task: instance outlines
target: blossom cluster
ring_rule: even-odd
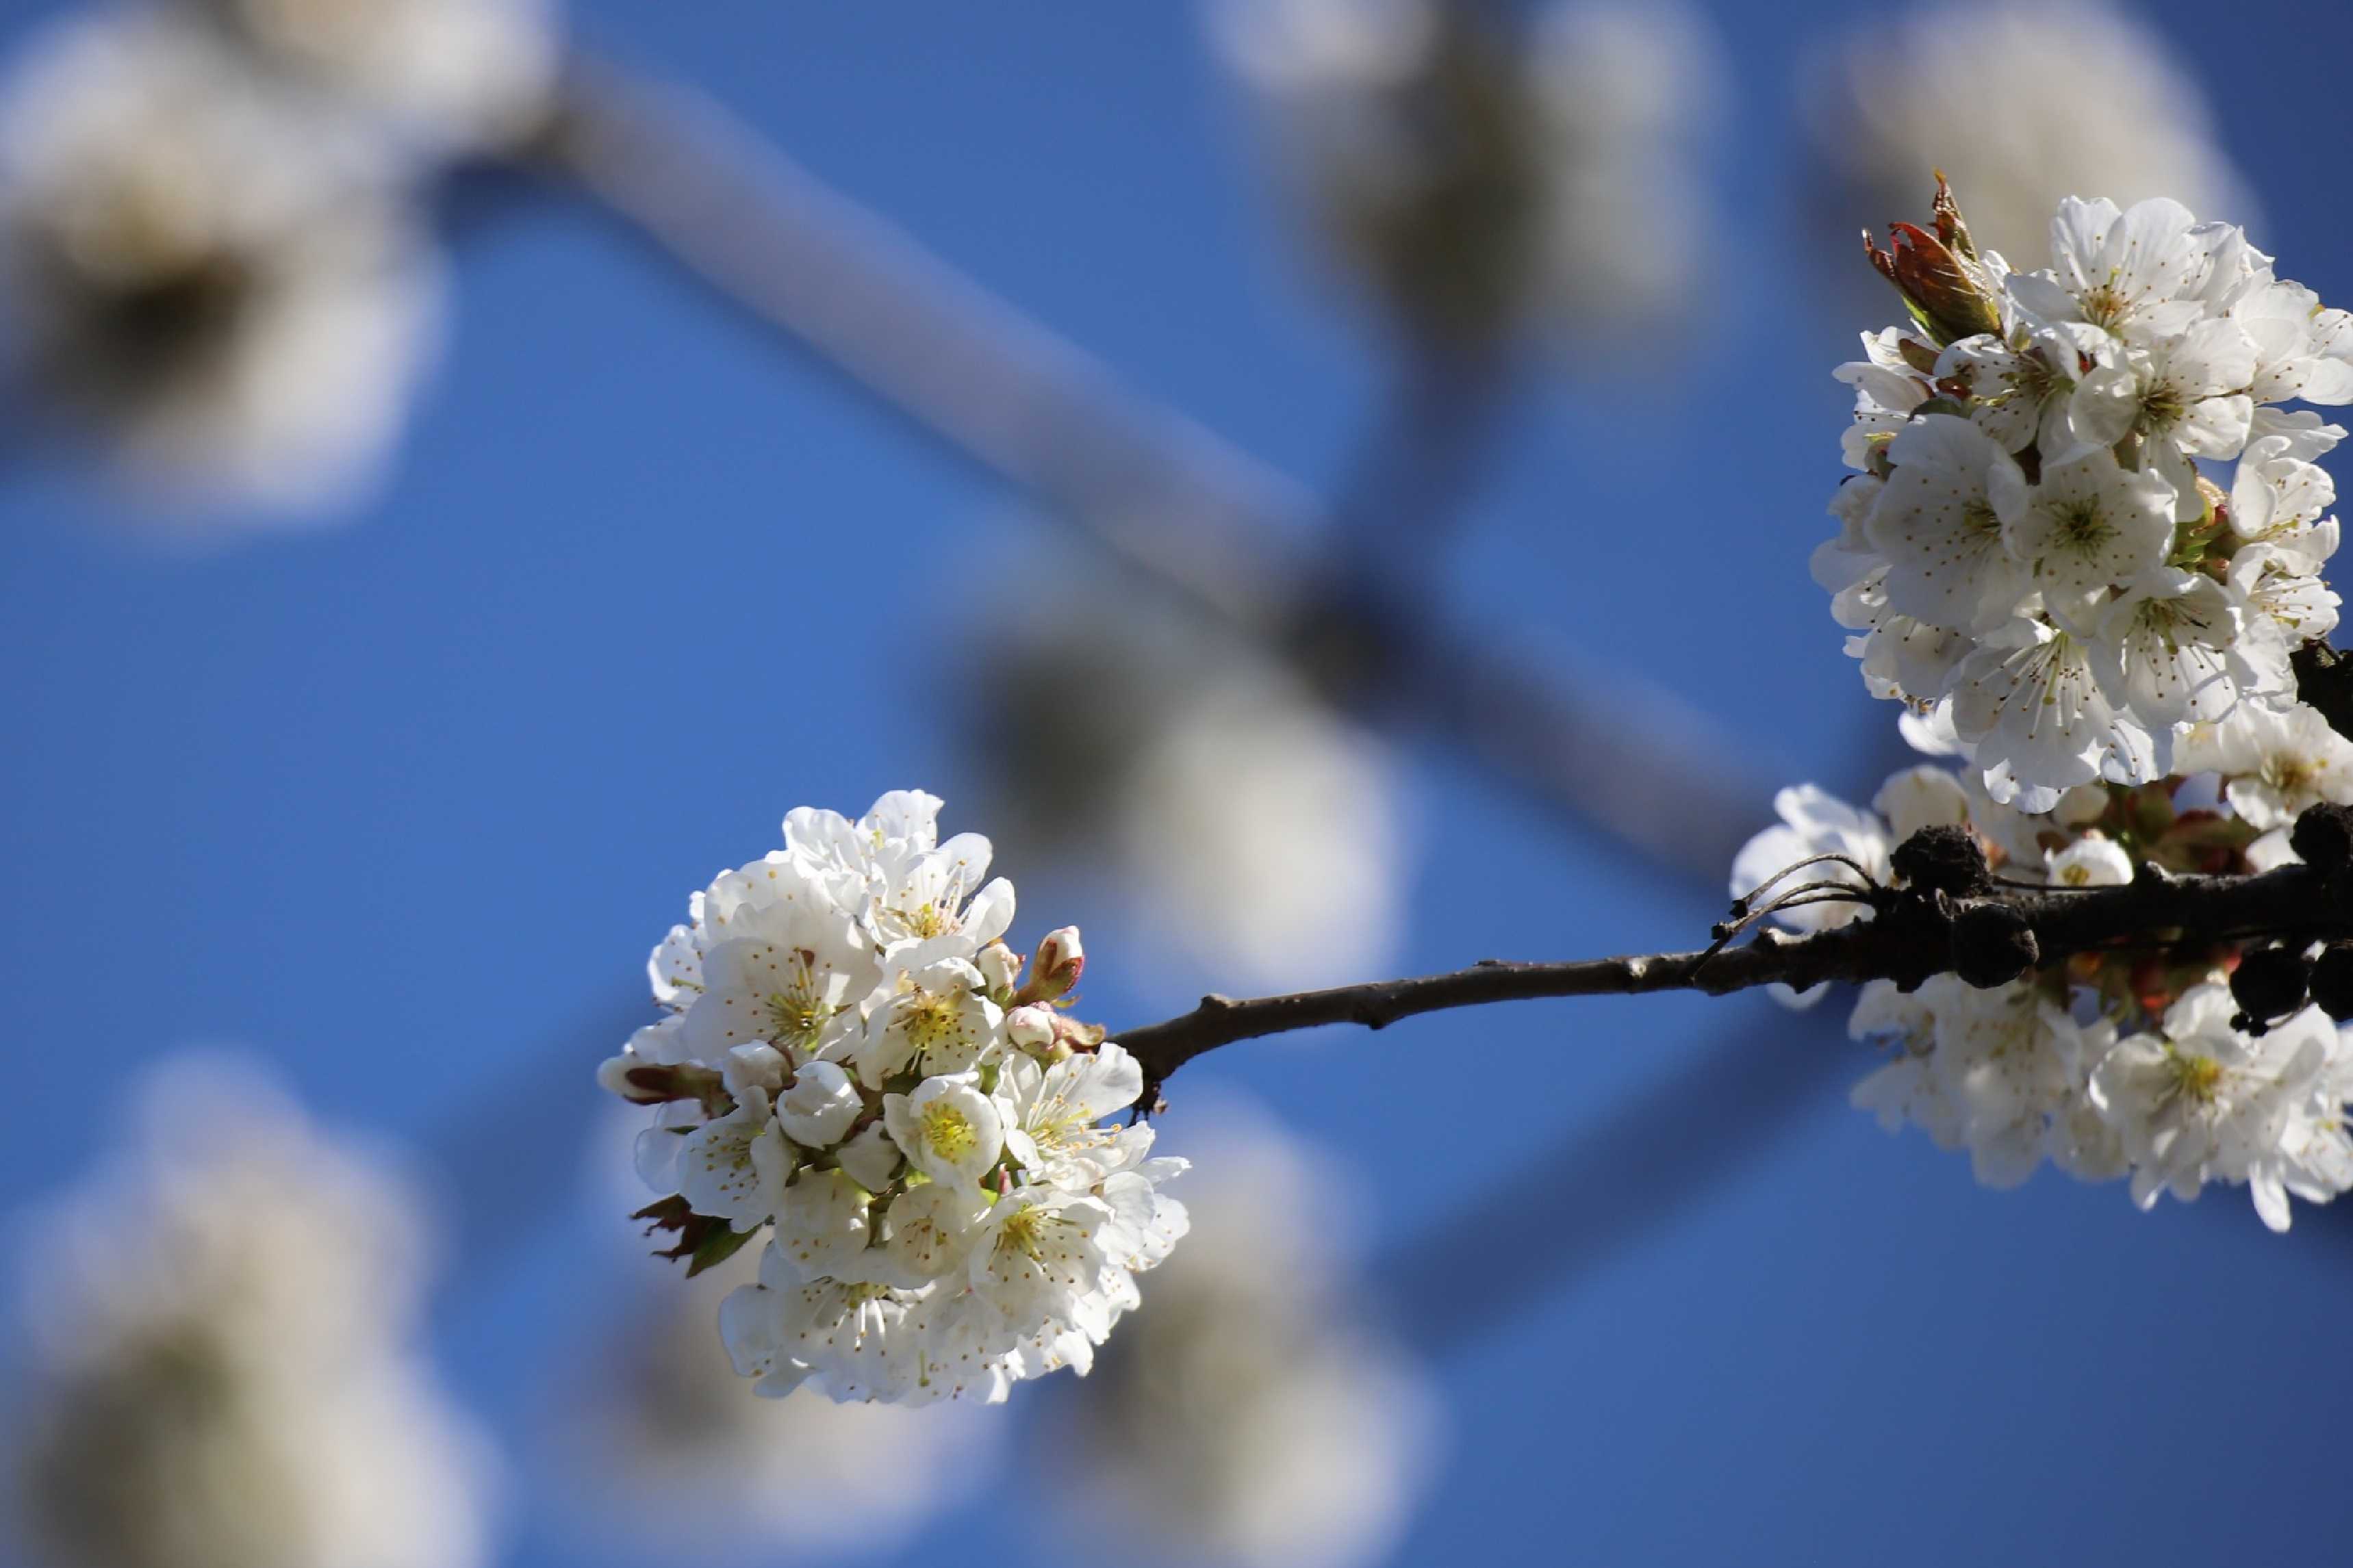
[[[132,1568],[472,1568],[489,1556],[485,1514],[495,1456],[423,1366],[417,1317],[427,1251],[422,1212],[404,1182],[377,1162],[321,1131],[252,1068],[205,1055],[168,1064],[133,1097],[125,1147],[80,1191],[45,1206],[26,1239],[26,1313],[36,1373],[14,1393],[11,1460],[26,1543],[41,1562]]]
[[[2091,952],[1988,989],[1943,973],[1907,994],[1885,980],[1863,987],[1849,1022],[1851,1035],[1889,1047],[1891,1058],[1857,1087],[1852,1099],[1892,1130],[1911,1122],[1946,1149],[1967,1149],[1981,1183],[2014,1186],[2045,1160],[2082,1180],[2130,1179],[2133,1200],[2146,1209],[2165,1191],[2191,1200],[2208,1182],[2246,1185],[2268,1226],[2287,1228],[2290,1194],[2321,1203],[2353,1186],[2353,1137],[2345,1120],[2353,1094],[2353,1037],[2299,996],[2281,1020],[2249,1019],[2230,981],[2248,953],[2227,942],[2206,949]],[[2302,810],[2317,803],[2353,804],[2353,746],[2308,708],[2279,714],[2250,703],[2228,721],[2190,727],[2175,749],[2183,774],[2137,786],[2099,781],[2067,789],[2048,811],[2031,813],[1994,799],[1979,772],[1922,764],[1892,775],[1865,811],[1808,785],[1783,791],[1776,803],[1783,822],[1751,839],[1734,867],[1736,896],[1814,855],[1838,855],[1801,874],[1822,888],[1775,917],[1794,930],[1817,931],[1870,914],[1841,892],[1894,882],[1893,849],[1921,828],[1965,826],[2008,882],[2075,889],[2126,884],[2145,863],[2162,872],[2244,873],[2294,861],[2288,829]]]
[[[639,1215],[678,1237],[672,1254],[706,1268],[769,1230],[758,1279],[723,1303],[721,1331],[738,1371],[777,1396],[813,1378],[837,1399],[926,1403],[948,1396],[1000,1401],[1012,1382],[1071,1365],[1083,1373],[1118,1318],[1140,1300],[1133,1276],[1160,1262],[1187,1226],[1184,1207],[1158,1190],[1185,1163],[1153,1156],[1150,1125],[1103,1126],[1142,1095],[1145,1078],[1134,1058],[1061,1010],[1084,965],[1076,929],[1050,932],[1028,964],[1002,941],[1016,910],[1010,883],[986,879],[992,849],[977,834],[938,838],[936,796],[894,791],[855,824],[833,812],[797,809],[784,822],[785,847],[716,879],[651,956],[652,991],[668,1016],[638,1032],[599,1079],[626,1099],[660,1108],[638,1142],[638,1172],[664,1198]]]
[[[1872,259],[1905,296],[1910,321],[1864,337],[1865,357],[1838,372],[1855,390],[1855,418],[1843,445],[1852,477],[1832,502],[1841,532],[1815,552],[1814,567],[1873,694],[1897,700],[1972,760],[1996,801],[2048,812],[2068,788],[2102,779],[2138,785],[2177,773],[2177,742],[2192,727],[2295,705],[2292,654],[2335,626],[2337,600],[2318,576],[2339,540],[2332,479],[2316,463],[2346,432],[2285,403],[2353,402],[2353,318],[2282,278],[2234,226],[2200,222],[2174,201],[2063,200],[2051,226],[2052,266],[2030,273],[1974,245],[1949,193],[1939,184],[1933,233],[1905,224]],[[2219,479],[2199,465],[2234,462]]]

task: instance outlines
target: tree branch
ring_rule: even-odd
[[[2080,890],[2021,891],[1960,898],[1925,889],[1883,889],[1865,894],[1875,917],[1799,939],[1768,930],[1749,944],[1726,949],[1549,963],[1487,962],[1456,972],[1241,1001],[1209,995],[1191,1013],[1112,1037],[1139,1060],[1149,1082],[1156,1085],[1198,1055],[1237,1041],[1333,1024],[1354,1024],[1375,1029],[1421,1013],[1524,999],[1695,991],[1716,994],[1778,983],[1802,990],[1825,982],[1887,979],[1909,990],[1936,973],[1958,973],[1978,984],[2001,984],[2029,967],[2094,950],[2200,944],[2262,935],[2331,941],[2353,936],[2353,868],[2329,863],[2290,865],[2255,875],[2173,877],[2148,866],[2126,886]],[[2005,973],[1987,967],[1988,949],[2019,958]]]

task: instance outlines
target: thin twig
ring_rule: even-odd
[[[2181,942],[2226,932],[2340,937],[2353,935],[2353,912],[2324,868],[2298,864],[2255,875],[2145,879],[2123,887],[1955,900],[1915,891],[1890,896],[1876,917],[1795,940],[1769,931],[1751,944],[1718,952],[1675,952],[1550,963],[1489,962],[1451,973],[1240,1001],[1209,995],[1190,1014],[1115,1035],[1155,1084],[1203,1052],[1237,1041],[1333,1024],[1354,1024],[1375,1029],[1421,1013],[1514,1000],[1695,990],[1715,994],[1779,983],[1801,991],[1824,982],[1890,979],[1907,985],[1954,968],[1954,932],[1981,910],[2005,909],[2026,922],[2042,963],[2120,943]]]

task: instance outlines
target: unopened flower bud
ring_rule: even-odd
[[[1921,328],[1942,345],[2001,330],[2000,311],[1985,289],[1973,263],[1966,229],[1947,189],[1940,179],[1936,207],[1936,235],[1907,223],[1890,224],[1888,248],[1883,251],[1867,230],[1864,235],[1866,253],[1871,264],[1902,293]]]
[[[628,1081],[628,1071],[641,1064],[638,1058],[628,1053],[620,1053],[604,1059],[598,1066],[596,1079],[599,1088],[620,1098],[638,1103],[659,1103],[661,1098],[642,1091]]]
[[[1084,968],[1084,958],[1079,928],[1068,925],[1049,932],[1040,943],[1030,967],[1029,978],[1016,997],[1022,1004],[1055,1001],[1066,995],[1077,985]]]
[[[1067,1047],[1059,1047],[1060,1016],[1050,1006],[1043,1004],[1032,1004],[1014,1008],[1006,1017],[1006,1029],[1008,1039],[1018,1049],[1042,1061],[1063,1059],[1071,1054]]]
[[[985,990],[994,998],[1001,998],[1011,994],[1019,982],[1023,967],[1023,959],[1001,941],[995,941],[985,946],[973,961],[983,977]]]
[[[656,1104],[695,1100],[717,1115],[731,1108],[731,1097],[720,1074],[692,1062],[674,1065],[651,1063],[630,1052],[604,1060],[598,1068],[598,1084],[622,1098],[639,1104]]]
[[[1939,240],[1957,256],[1968,260],[1976,260],[1977,250],[1943,171],[1939,169],[1935,172],[1936,189],[1932,200],[1932,219]]]

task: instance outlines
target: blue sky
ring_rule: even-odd
[[[21,466],[0,487],[0,710],[12,895],[1,908],[16,1103],[0,1175],[24,1203],[81,1170],[140,1065],[181,1042],[238,1041],[277,1062],[322,1116],[444,1149],[475,1140],[441,1196],[480,1247],[436,1321],[449,1377],[517,1443],[615,1295],[609,1244],[579,1201],[595,1063],[639,1014],[642,955],[714,868],[759,853],[791,805],[860,806],[882,788],[920,783],[957,802],[976,793],[956,742],[951,641],[877,634],[880,600],[941,626],[969,611],[983,557],[1035,531],[1016,502],[682,288],[577,207],[548,200],[470,235],[456,258],[456,330],[385,493],[345,527],[172,560],[123,545],[96,489],[58,464]],[[2353,1227],[2316,1214],[2274,1238],[2234,1193],[2137,1216],[2121,1194],[2042,1175],[2019,1194],[1976,1189],[1964,1164],[1845,1109],[1834,1016],[1794,1028],[1760,1002],[1651,998],[1439,1016],[1386,1033],[1226,1053],[1187,1072],[1249,1089],[1358,1164],[1377,1253],[1514,1178],[1523,1221],[1451,1277],[1455,1330],[1430,1332],[1454,1437],[1398,1560],[1783,1564],[2329,1558],[2353,1524],[2338,1455],[2347,1384],[2335,1312],[2353,1275]],[[1384,365],[1360,316],[1296,256],[1195,16],[1186,5],[598,4],[578,7],[578,33],[617,58],[698,82],[847,191],[1161,396],[1313,486],[1329,485],[1377,407]],[[1856,330],[1810,280],[1791,84],[1797,53],[1852,7],[1715,7],[1736,69],[1704,323],[1639,390],[1561,376],[1531,391],[1437,593],[1542,647],[1640,665],[1719,721],[1758,772],[1852,782],[1883,755],[1866,703],[1805,565],[1837,468],[1842,392],[1828,377]],[[1546,822],[1426,749],[1407,754],[1421,837],[1405,967],[1684,944],[1715,916],[1714,898]],[[2185,0],[2153,11],[2214,92],[2227,143],[2258,184],[2283,267],[2336,301],[2353,298],[2353,229],[2340,166],[2353,115],[2327,66],[2353,44],[2353,13],[2314,0],[2219,18]],[[1737,1114],[1695,1115],[1688,1145],[1640,1148],[1615,1168],[1527,1163],[1575,1132],[1603,1140],[1648,1090],[1719,1081],[1707,1054],[1750,1048],[1784,1056],[1811,1091],[1719,1161]],[[1194,983],[1122,942],[1118,911],[1062,904],[1015,866],[1027,919],[1088,923],[1092,1010],[1118,1021]],[[976,1504],[913,1548],[1000,1558],[1035,1550],[1019,1517]],[[517,1568],[569,1562],[564,1533],[526,1492],[510,1523]],[[480,1138],[513,1118],[523,1159],[484,1160]]]

